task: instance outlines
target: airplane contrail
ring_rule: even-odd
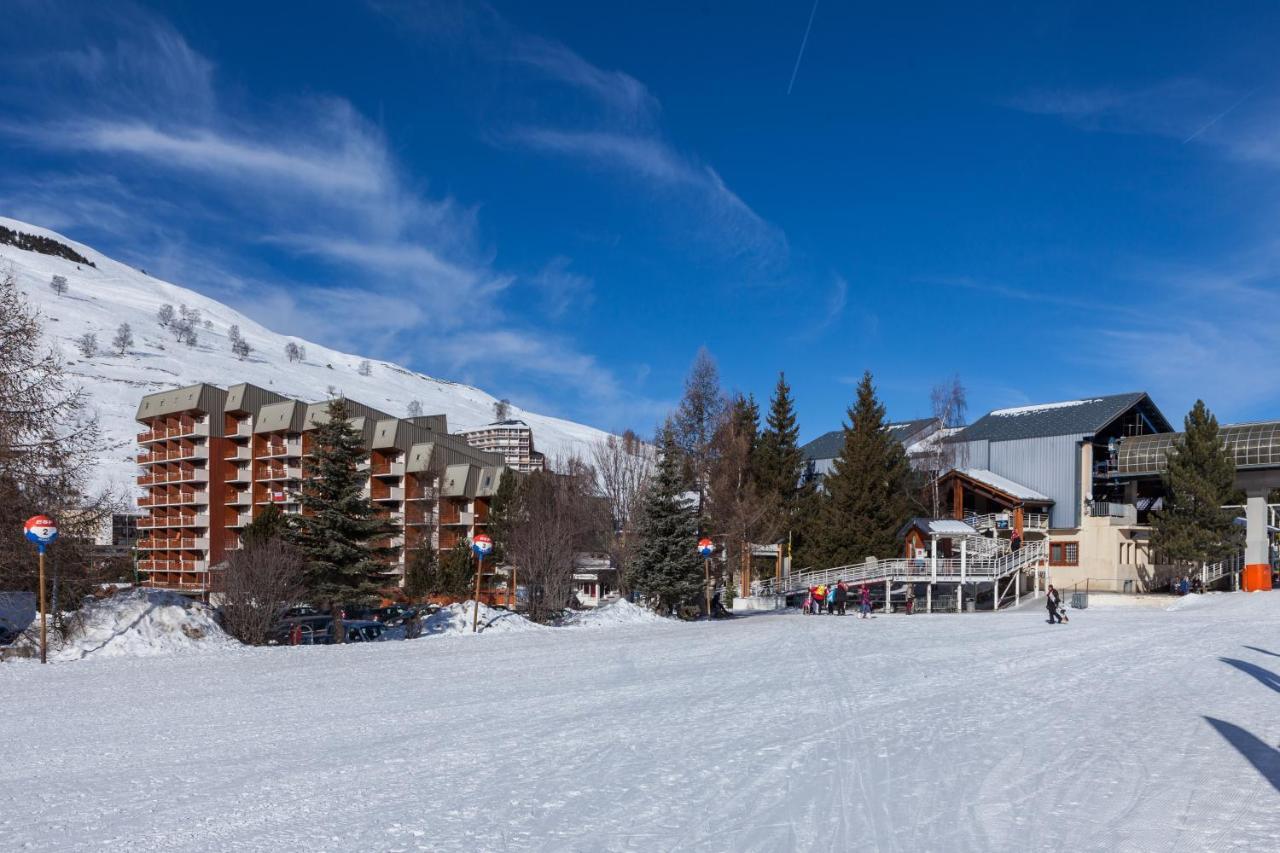
[[[1217,115],[1189,136],[1183,140],[1183,144],[1190,142],[1207,130],[1250,98],[1262,86],[1256,86],[1225,110]]]
[[[818,5],[821,0],[814,0],[814,2],[805,32],[801,43],[787,90],[787,96],[791,94],[806,47]]]

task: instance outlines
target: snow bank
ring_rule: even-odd
[[[180,595],[158,590],[134,589],[122,594],[90,603],[72,617],[74,623],[70,638],[55,648],[50,657],[56,661],[69,661],[92,657],[140,657],[220,650],[240,647],[240,643],[228,636],[216,622],[213,609]]]
[[[991,411],[991,415],[1004,417],[1031,414],[1057,409],[1073,407],[1100,402],[1100,399],[1083,399],[1025,406],[1000,409]]]
[[[646,608],[639,606],[624,599],[620,599],[591,610],[573,614],[565,619],[562,624],[567,627],[598,628],[616,627],[630,625],[650,625],[656,623],[666,623],[672,621]]]
[[[474,602],[468,601],[443,607],[425,620],[423,634],[425,636],[472,634],[473,610]],[[481,633],[530,631],[542,630],[544,626],[537,624],[514,612],[481,604],[479,608],[479,628]]]

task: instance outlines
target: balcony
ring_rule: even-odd
[[[247,483],[252,482],[251,467],[247,465],[239,466],[228,476],[228,481],[234,483]]]
[[[404,500],[404,489],[396,487],[387,487],[380,483],[374,483],[369,495],[373,501],[389,501],[398,502]]]
[[[250,489],[229,492],[225,497],[224,504],[231,506],[249,506],[252,502],[252,495]]]
[[[387,476],[396,477],[404,476],[405,472],[405,463],[402,461],[381,461],[370,465],[370,471],[371,475],[381,477]]]
[[[138,563],[138,570],[148,572],[208,572],[208,563],[204,560],[145,560]]]
[[[437,490],[431,486],[409,486],[405,488],[405,499],[413,501],[434,500],[437,498]]]
[[[157,449],[138,454],[137,461],[139,465],[149,465],[161,462],[174,461],[190,459],[208,459],[208,445],[202,444],[170,449]]]
[[[248,461],[251,459],[251,449],[247,444],[233,447],[231,452],[226,455],[224,459],[237,462]]]
[[[182,418],[176,421],[157,425],[151,429],[137,434],[137,442],[141,444],[175,438],[199,436],[209,436],[210,432],[207,417],[198,420],[190,418]]]
[[[140,476],[137,481],[137,485],[146,486],[170,483],[208,482],[208,470],[203,468],[186,467],[171,471],[159,470]]]
[[[263,467],[258,478],[261,481],[273,481],[300,480],[302,477],[302,469],[300,465],[269,465]]]
[[[241,513],[234,513],[230,514],[225,526],[229,528],[241,528],[252,522],[252,512],[243,512]]]
[[[458,512],[449,517],[442,515],[440,521],[441,525],[445,525],[471,527],[475,522],[475,514],[472,512]]]
[[[180,550],[207,551],[209,547],[209,539],[205,537],[151,537],[144,539],[140,539],[135,546],[140,550]]]
[[[1088,516],[1098,518],[1109,518],[1112,525],[1136,525],[1138,521],[1138,510],[1136,505],[1121,503],[1098,501],[1094,501],[1087,504]]]

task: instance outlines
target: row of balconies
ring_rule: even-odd
[[[207,551],[209,547],[209,539],[205,537],[168,537],[154,536],[137,540],[135,547],[140,550],[186,550]]]
[[[138,465],[149,465],[161,462],[191,459],[207,459],[209,454],[208,446],[204,444],[195,444],[169,449],[154,449],[148,452],[139,453],[137,459]]]
[[[137,526],[141,529],[185,527],[209,527],[209,515],[202,513],[195,514],[189,513],[162,513],[138,519]]]
[[[186,416],[153,424],[151,428],[136,435],[139,444],[148,443],[167,439],[194,436],[208,436],[210,432],[207,417],[198,419]]]
[[[371,462],[370,467],[370,473],[374,476],[404,476],[406,472],[405,462],[401,461],[377,460]]]
[[[168,572],[208,572],[208,560],[143,560],[138,563],[138,570],[149,572],[163,571]]]
[[[300,480],[302,476],[302,465],[268,464],[259,464],[256,479],[260,481],[291,480]]]
[[[266,443],[257,454],[257,458],[300,457],[304,454],[301,438],[282,441],[273,440]]]
[[[209,497],[206,491],[184,490],[173,492],[166,492],[158,489],[151,494],[138,499],[137,503],[139,507],[177,506],[188,505],[204,505],[209,503]]]
[[[180,466],[173,469],[152,469],[149,473],[139,476],[137,480],[137,485],[146,486],[170,483],[201,482],[207,482],[210,474],[206,468],[197,468],[193,466]]]

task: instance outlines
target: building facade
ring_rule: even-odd
[[[921,467],[930,448],[941,432],[938,420],[933,418],[920,419],[885,424],[884,429],[902,445],[914,467]],[[803,483],[816,483],[820,489],[822,481],[830,472],[843,447],[844,439],[844,429],[829,431],[801,447],[804,460]]]
[[[506,466],[520,473],[526,473],[545,470],[545,456],[534,449],[532,429],[522,420],[508,419],[492,423],[475,430],[460,433],[472,447],[488,452],[498,453],[503,456]]]
[[[271,504],[292,515],[301,512],[301,489],[315,429],[328,419],[328,401],[307,403],[244,383],[225,388],[202,384],[145,395],[136,416],[145,429],[138,435],[142,518],[138,519],[138,568],[146,585],[207,598],[217,566],[240,545],[240,531]],[[388,566],[388,584],[397,583],[414,551],[427,543],[445,549],[485,529],[487,508],[504,464],[501,456],[475,449],[460,436],[448,434],[444,415],[400,419],[348,399],[349,420],[368,450],[366,495],[397,530],[389,542],[398,554]]]

